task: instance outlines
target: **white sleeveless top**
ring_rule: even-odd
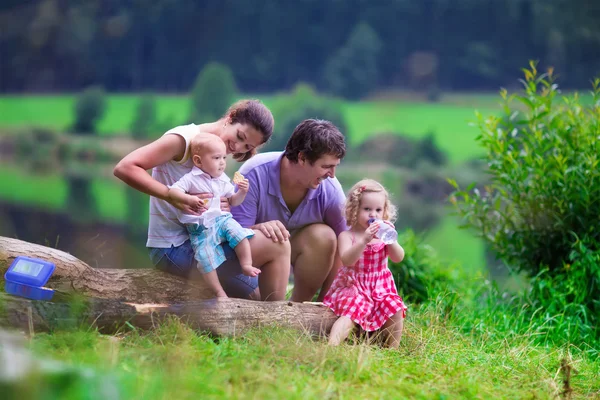
[[[166,201],[150,196],[149,219],[147,247],[164,248],[170,248],[172,245],[176,247],[181,245],[187,240],[189,236],[186,229],[178,220],[176,208]],[[152,177],[156,180],[168,186],[172,185],[179,180],[182,176],[191,171],[193,163],[189,156],[189,144],[192,137],[199,133],[198,125],[194,124],[189,124],[176,127],[169,130],[163,135],[173,134],[177,134],[184,138],[186,144],[184,156],[181,160],[177,161],[172,160],[164,164],[157,166],[152,169]]]

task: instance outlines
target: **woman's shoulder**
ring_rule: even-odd
[[[196,134],[200,132],[199,126],[193,123],[190,124],[182,125],[180,125],[172,128],[165,132],[165,135],[174,133],[181,134]]]

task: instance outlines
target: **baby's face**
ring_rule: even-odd
[[[226,148],[224,143],[219,143],[217,144],[213,144],[206,146],[200,157],[200,162],[195,165],[214,178],[219,177],[224,172],[226,165]]]

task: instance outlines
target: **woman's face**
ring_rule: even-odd
[[[247,124],[234,123],[226,125],[220,138],[225,142],[227,154],[236,153],[245,153],[257,147],[263,143],[263,136],[261,132],[257,130],[252,126]]]

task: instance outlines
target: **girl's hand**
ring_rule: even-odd
[[[247,193],[249,189],[249,183],[248,179],[243,179],[243,180],[237,183],[238,189],[243,192]]]
[[[370,241],[374,239],[379,229],[379,223],[375,222],[371,224],[370,224],[368,228],[365,231],[364,237],[364,241],[365,245],[369,243]]]

